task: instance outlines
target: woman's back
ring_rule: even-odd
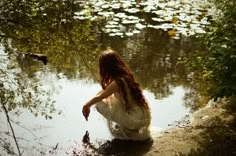
[[[108,125],[111,132],[116,138],[125,139],[142,140],[150,137],[149,134],[150,116],[150,112],[143,107],[137,104],[137,101],[131,96],[129,86],[124,82],[125,83],[126,99],[128,100],[124,100],[122,93],[120,91],[115,93],[111,96],[96,104],[96,108],[98,112],[104,116],[107,120],[109,124]],[[129,106],[129,110],[126,110],[127,101]]]
[[[131,71],[128,66],[120,56],[116,52],[111,50],[107,50],[100,55],[99,60],[99,64],[100,82],[102,89],[98,94],[87,102],[84,106],[82,111],[87,121],[90,111],[90,107],[95,104],[98,112],[104,116],[107,120],[109,128],[112,134],[117,138],[137,140],[143,140],[149,138],[150,113],[148,104],[145,99],[139,86],[139,83],[135,81],[135,79]]]

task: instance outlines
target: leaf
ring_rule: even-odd
[[[172,21],[172,23],[176,24],[178,22],[178,18],[175,16],[173,16]]]
[[[176,36],[176,30],[169,30],[168,33],[169,36]]]

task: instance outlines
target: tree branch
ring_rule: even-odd
[[[16,138],[13,127],[12,126],[9,115],[8,116],[8,112],[4,104],[2,103],[3,108],[8,122],[10,126],[13,137],[16,145],[19,156],[21,156],[21,154],[18,143],[16,139]]]

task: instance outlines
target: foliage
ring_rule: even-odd
[[[73,1],[64,1],[60,0],[56,1],[41,0],[43,1],[31,0],[22,1],[16,0],[1,0],[0,3],[0,80],[0,111],[2,114],[4,110],[11,115],[20,115],[20,108],[25,108],[37,117],[40,115],[47,119],[51,119],[53,113],[61,114],[61,111],[56,109],[53,100],[51,99],[52,93],[50,89],[46,89],[37,77],[33,76],[36,69],[34,68],[34,72],[27,70],[33,67],[24,56],[20,57],[16,51],[20,53],[22,52],[26,53],[30,52],[37,53],[43,53],[49,55],[47,52],[51,50],[46,51],[51,42],[60,44],[62,42],[55,42],[56,38],[60,39],[63,35],[59,33],[62,29],[59,29],[61,22],[68,23],[62,19],[68,19],[69,23],[75,12],[67,10],[74,10],[75,5],[72,5]],[[11,134],[8,132],[2,132],[1,130],[0,145],[9,155],[15,155],[14,150],[10,145],[10,141],[8,142],[6,138],[9,138],[4,134]],[[14,122],[12,119],[9,123]],[[5,54],[1,52],[5,50]],[[54,45],[55,48],[58,45]]]
[[[81,7],[73,0],[64,1],[62,0],[49,1],[51,0],[28,0],[24,1],[14,0],[1,0],[0,5],[0,40],[8,57],[1,56],[0,63],[0,91],[1,103],[5,105],[8,111],[14,110],[18,107],[23,107],[29,109],[36,117],[39,113],[47,118],[52,118],[48,113],[54,112],[55,110],[53,102],[50,98],[51,93],[41,88],[38,80],[32,76],[37,69],[35,69],[33,73],[29,68],[34,68],[25,58],[21,59],[21,56],[16,59],[14,56],[16,55],[15,51],[28,53],[29,52],[46,54],[50,58],[50,63],[54,66],[60,66],[61,62],[65,62],[63,68],[64,66],[68,67],[66,63],[74,62],[69,66],[73,66],[76,71],[79,65],[78,62],[86,61],[82,59],[78,60],[76,56],[81,55],[81,51],[86,51],[87,49],[82,46],[81,42],[88,45],[92,39],[89,35],[91,35],[90,31],[90,23],[86,22],[75,22],[74,13]],[[86,73],[87,69],[81,69]],[[20,69],[17,68],[20,64]],[[69,36],[73,34],[73,37]],[[74,70],[73,73],[77,73]],[[63,71],[65,74],[66,70]]]
[[[236,12],[235,8],[236,2],[235,0],[230,0],[226,1],[222,0],[215,0],[215,4],[220,14],[214,18],[210,26],[207,29],[207,33],[201,36],[197,36],[197,44],[203,44],[206,48],[199,48],[194,56],[191,60],[188,60],[191,66],[199,70],[202,79],[207,81],[210,85],[207,93],[216,99],[224,96],[229,97],[236,94],[236,35],[235,37],[236,31]]]
[[[39,83],[37,79],[27,79],[23,73],[21,73],[21,70],[16,68],[11,68],[14,66],[11,62],[7,57],[1,56],[0,63],[0,71],[1,75],[0,80],[0,99],[1,107],[5,106],[8,112],[13,112],[18,115],[20,113],[17,108],[21,107],[27,109],[36,116],[39,114],[43,115],[46,119],[50,119],[53,117],[49,114],[56,112],[56,110],[54,106],[54,100],[53,102],[50,98],[51,94],[49,91],[42,89]]]
[[[77,76],[84,77],[91,77],[95,79],[93,74],[96,69],[91,69],[95,67],[97,59],[97,44],[94,42],[95,38],[94,28],[90,21],[81,21],[74,18],[76,12],[80,11],[79,3],[73,0],[65,1],[61,0],[50,1],[52,0],[38,0],[28,1],[30,0],[22,1],[12,0],[10,1],[4,0],[0,2],[1,9],[0,14],[0,37],[2,37],[2,43],[6,49],[7,53],[13,53],[16,51],[24,53],[39,53],[48,56],[49,64],[57,67],[55,72],[61,73],[70,78],[77,78]],[[96,61],[88,61],[84,58],[89,58],[89,57]],[[19,60],[20,65],[23,60]],[[77,71],[81,71],[78,76]]]

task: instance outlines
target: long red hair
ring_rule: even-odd
[[[114,79],[119,87],[119,89],[122,93],[123,97],[125,101],[125,106],[126,110],[130,110],[132,108],[131,107],[128,102],[127,98],[127,94],[125,88],[125,81],[130,91],[131,97],[136,101],[138,105],[143,107],[149,111],[149,107],[143,95],[138,82],[136,82],[134,77],[129,67],[128,66],[120,56],[118,53],[112,50],[107,50],[102,53],[99,58],[100,81],[100,82],[103,89],[105,89]]]

